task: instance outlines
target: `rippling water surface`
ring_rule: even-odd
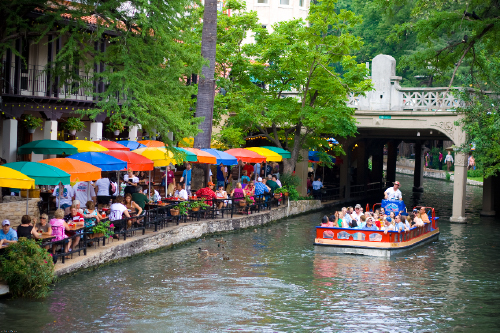
[[[435,206],[440,220],[441,237],[439,241],[392,259],[314,253],[314,227],[325,212],[299,216],[265,227],[224,235],[223,249],[212,237],[176,248],[137,257],[65,279],[55,285],[53,293],[44,301],[4,300],[0,301],[0,328],[18,331],[75,332],[197,332],[220,331],[297,332],[362,332],[383,331],[404,332],[459,331],[498,332],[500,328],[500,261],[498,253],[500,248],[500,219],[479,218],[483,188],[468,186],[467,191],[467,225],[447,223],[451,213],[452,183],[425,179],[425,192],[420,199],[411,197],[411,177],[398,175],[408,207],[418,200],[422,204]],[[199,258],[198,247],[219,254],[213,257]],[[230,258],[223,261],[222,254]]]

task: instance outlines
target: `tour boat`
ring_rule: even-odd
[[[430,207],[423,207],[427,210],[431,210],[430,223],[426,223],[424,227],[413,227],[407,232],[388,231],[386,234],[384,231],[355,229],[348,228],[316,227],[316,236],[314,244],[316,247],[316,251],[322,252],[376,256],[385,257],[390,257],[413,248],[433,241],[438,240],[440,231],[437,224],[438,217],[436,217],[434,208]],[[416,206],[417,210],[422,206]],[[375,204],[374,208],[379,204]]]

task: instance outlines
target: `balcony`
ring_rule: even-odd
[[[29,65],[26,66],[22,65],[18,68],[13,64],[9,64],[3,63],[2,70],[2,78],[0,87],[1,94],[5,96],[53,99],[60,99],[82,101],[91,101],[94,99],[93,94],[94,87],[96,86],[91,75],[80,72],[75,74],[80,78],[76,80],[66,80],[63,84],[59,84],[59,77],[51,77],[51,74],[47,72],[45,66]]]

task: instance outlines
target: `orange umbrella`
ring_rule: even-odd
[[[211,154],[202,150],[195,148],[181,148],[192,153],[196,154],[197,158],[198,159],[196,163],[216,164],[217,164],[217,158]]]
[[[112,156],[123,161],[127,162],[129,169],[133,171],[150,171],[154,169],[154,162],[147,158],[133,152],[121,151],[111,150],[103,153]]]
[[[129,151],[130,151],[130,148],[124,146],[124,145],[111,141],[104,140],[102,141],[92,141],[108,149],[109,150]]]
[[[46,159],[38,162],[51,165],[64,171],[71,175],[70,182],[82,181],[93,181],[101,178],[101,168],[96,167],[91,164],[74,159],[68,158],[54,158],[50,159]]]
[[[165,143],[159,141],[153,140],[143,140],[141,141],[136,141],[139,143],[145,145],[145,146],[150,148],[153,147],[165,147]]]

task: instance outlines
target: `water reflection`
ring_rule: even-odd
[[[498,331],[500,327],[498,316],[500,260],[498,254],[500,234],[498,219],[477,217],[481,206],[481,188],[467,187],[467,206],[468,224],[450,224],[452,183],[424,179],[425,190],[418,204],[434,206],[440,218],[441,241],[411,250],[393,259],[316,253],[313,244],[315,234],[314,227],[323,215],[333,210],[296,217],[267,227],[224,235],[225,243],[221,246],[211,238],[173,249],[138,257],[68,278],[55,285],[54,291],[45,301],[5,300],[0,302],[0,322],[4,328],[20,331],[77,332],[151,332],[257,331],[262,332],[289,331],[295,332],[324,331]],[[412,177],[398,176],[407,203],[413,200],[411,191]],[[198,257],[198,247],[219,255],[208,258]],[[222,253],[231,260],[222,260]]]

